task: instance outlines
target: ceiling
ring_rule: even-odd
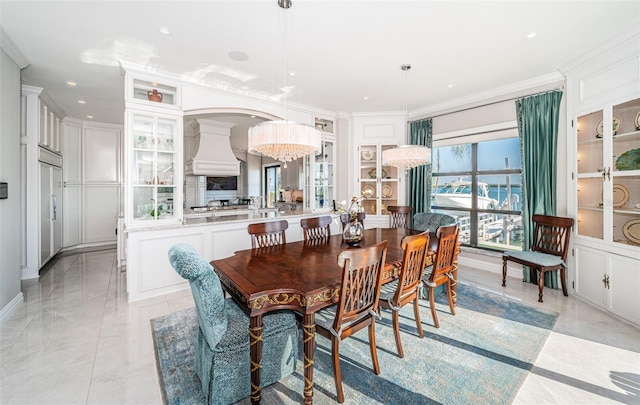
[[[23,83],[44,88],[65,115],[84,120],[123,124],[124,92],[119,60],[143,66],[153,71],[170,72],[200,83],[282,100],[285,77],[285,55],[287,71],[296,71],[296,76],[286,76],[287,86],[294,86],[287,94],[287,100],[331,111],[352,112],[403,111],[406,103],[409,110],[449,102],[553,73],[576,58],[624,31],[640,27],[640,1],[335,1],[293,0],[293,7],[286,12],[279,8],[276,0],[244,1],[19,1],[0,0],[0,27],[30,65],[23,72]],[[412,68],[406,75],[399,67],[407,62]],[[160,27],[166,27],[171,34],[161,34]],[[532,31],[537,34],[533,39],[526,38]],[[67,81],[78,83],[74,88]]]

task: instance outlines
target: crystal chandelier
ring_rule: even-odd
[[[395,148],[384,150],[382,153],[382,159],[383,165],[392,166],[406,170],[429,163],[431,159],[431,149],[424,146],[416,145],[403,145]]]
[[[287,98],[284,94],[284,120],[266,121],[252,127],[248,130],[248,152],[256,154],[261,154],[283,162],[286,169],[288,162],[321,150],[321,133],[313,127],[287,120]],[[286,12],[285,19],[284,88],[287,89],[286,26]],[[278,6],[285,10],[291,7],[291,0],[278,0]]]
[[[425,146],[417,145],[403,145],[395,148],[384,150],[382,153],[382,164],[384,165],[396,167],[400,169],[408,170],[429,163],[431,159],[431,149]],[[408,123],[407,102],[407,78],[408,72],[411,68],[410,64],[405,64],[400,67],[405,73],[405,116]]]

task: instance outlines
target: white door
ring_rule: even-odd
[[[62,169],[58,167],[52,167],[51,170],[52,175],[51,178],[52,195],[51,199],[52,209],[52,235],[53,249],[52,254],[55,254],[61,250],[63,238],[63,209],[62,211],[63,206]]]
[[[52,210],[52,199],[51,176],[51,166],[40,162],[40,259],[39,268],[52,256],[52,245],[51,234],[52,230],[51,226]]]
[[[617,255],[610,255],[609,263],[610,265],[609,275],[610,273],[609,306],[610,311],[636,324],[640,324],[640,295],[637,290],[640,285],[640,260],[629,257]]]
[[[586,246],[576,245],[575,248],[575,294],[602,308],[606,308],[606,291],[604,279],[607,272],[607,260],[605,252],[596,250]]]

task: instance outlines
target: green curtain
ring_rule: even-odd
[[[532,242],[534,226],[531,218],[533,214],[556,215],[557,171],[557,146],[560,103],[563,94],[560,90],[526,97],[516,100],[518,130],[521,144],[523,195],[522,213],[524,234],[523,241],[523,249],[529,250]],[[546,272],[544,282],[545,286],[558,289],[557,271]],[[537,283],[537,280],[531,280],[529,269],[525,268],[523,272],[523,281]]]
[[[430,212],[430,207],[432,180],[432,164],[427,164],[409,170],[409,202],[412,208],[414,214],[422,212]],[[410,122],[410,129],[409,144],[426,146],[432,149],[432,118]]]

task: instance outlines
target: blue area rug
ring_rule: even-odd
[[[557,313],[540,309],[459,283],[458,292],[457,316],[451,316],[444,293],[435,300],[440,322],[439,330],[434,327],[427,301],[421,300],[421,315],[425,337],[421,340],[417,335],[412,307],[406,306],[401,313],[401,333],[405,355],[404,359],[397,358],[390,313],[383,311],[383,318],[376,321],[376,335],[381,374],[377,377],[372,370],[366,328],[341,343],[341,365],[346,404],[507,404],[511,402],[525,378],[558,317]],[[172,405],[205,404],[198,379],[192,368],[195,341],[198,327],[195,309],[191,308],[151,320],[159,377],[165,403]],[[336,403],[336,397],[331,364],[331,342],[317,334],[314,376],[314,404]],[[297,404],[303,402],[302,344],[300,344],[298,368],[295,373],[262,390],[264,404]],[[247,398],[240,403],[250,403]]]

